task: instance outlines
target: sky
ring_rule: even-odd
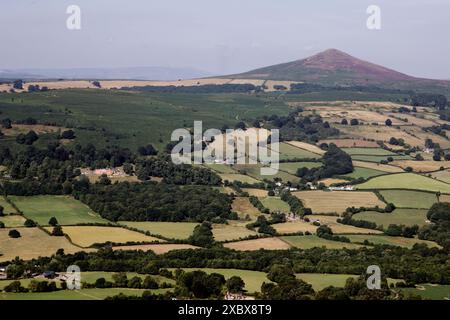
[[[0,28],[2,32],[0,51],[0,69],[38,68],[123,67],[142,66],[189,67],[215,74],[227,74],[247,71],[255,68],[304,58],[329,48],[336,48],[357,57],[415,76],[431,78],[450,79],[450,0],[317,0],[313,1],[293,0],[126,0],[0,0]],[[381,11],[381,30],[369,30],[365,24],[369,16],[366,11],[368,5],[378,5]],[[68,5],[77,5],[81,10],[81,30],[69,30],[65,24],[70,15],[66,13]]]

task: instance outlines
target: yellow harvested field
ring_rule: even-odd
[[[255,218],[256,220],[256,217],[262,214],[258,209],[253,206],[249,200],[249,198],[243,197],[236,197],[233,202],[232,205],[232,211],[236,212],[237,213],[242,217],[244,217],[248,214],[251,218]]]
[[[156,254],[164,254],[170,251],[175,250],[199,249],[200,249],[200,247],[192,246],[194,245],[184,244],[150,244],[148,245],[138,245],[118,246],[114,246],[113,249],[114,251],[121,250],[125,251],[128,250],[141,250],[146,252],[148,251],[152,251]]]
[[[12,229],[0,229],[0,253],[2,254],[0,257],[0,261],[8,261],[13,259],[17,256],[25,260],[41,257],[54,255],[58,249],[63,248],[66,254],[70,254],[81,251],[93,251],[91,250],[82,249],[72,244],[64,237],[53,237],[38,228],[15,228],[20,232],[21,236],[20,238],[13,239],[8,236],[8,232]]]
[[[361,161],[353,160],[353,164],[355,167],[359,167],[364,168],[373,169],[381,171],[390,173],[394,173],[403,172],[402,168],[391,165],[380,164],[378,163]]]
[[[217,224],[213,224],[213,233],[215,241],[221,242],[224,241],[239,240],[239,239],[254,235],[258,235],[258,233],[254,231],[248,229],[244,226],[235,225]]]
[[[327,186],[329,186],[333,184],[340,183],[345,183],[349,181],[342,179],[328,178],[326,179],[320,180],[319,183],[322,183],[326,185]]]
[[[271,226],[280,234],[290,234],[300,232],[306,232],[315,233],[317,228],[317,226],[315,226],[311,223],[306,222],[302,220],[298,220],[300,221],[284,222],[286,223],[275,224]]]
[[[243,191],[248,193],[250,196],[261,197],[259,198],[267,197],[268,193],[268,191],[267,190],[251,188],[242,188]]]
[[[148,236],[144,234],[119,227],[86,226],[63,226],[63,232],[68,235],[73,243],[82,247],[88,247],[97,243],[99,244],[109,242],[116,243],[139,242],[165,242],[165,241],[154,237]],[[52,227],[46,227],[47,230],[51,231]]]
[[[325,151],[314,145],[303,142],[297,141],[286,141],[286,143],[299,148],[305,150],[321,155],[322,155],[326,152]]]
[[[426,139],[432,139],[433,142],[439,144],[441,148],[445,149],[450,148],[450,141],[443,137],[439,135],[428,132],[423,131],[421,128],[417,127],[409,127],[404,129],[404,131],[420,140],[422,142],[416,146],[423,148]],[[412,145],[415,146],[417,145]]]
[[[312,209],[313,213],[336,213],[341,214],[349,207],[373,207],[377,206],[381,207],[385,207],[385,204],[372,192],[346,191],[322,191],[316,190],[314,191],[306,191],[294,192],[293,194],[303,202],[304,206]]]
[[[390,119],[407,120],[406,124],[410,124],[415,125],[421,127],[431,127],[437,125],[438,123],[432,120],[428,119],[424,119],[407,114],[403,113],[404,114],[394,113],[388,113],[387,115]]]
[[[441,167],[446,168],[450,168],[450,161],[425,161],[403,160],[397,160],[392,162],[392,164],[403,168],[410,167],[416,172],[428,172],[440,170]]]
[[[350,148],[354,147],[365,148],[378,148],[379,146],[375,141],[371,141],[360,139],[327,139],[323,140],[320,140],[318,143],[319,145],[323,143],[329,144],[332,143],[341,148]]]
[[[439,171],[431,173],[431,176],[436,179],[447,183],[450,183],[450,170],[441,170],[443,171]],[[441,201],[443,201],[442,198]]]
[[[354,227],[355,226],[341,224],[337,222],[338,217],[334,216],[314,215],[309,217],[311,222],[317,221],[321,223],[320,224],[329,226],[335,234],[382,234],[382,232],[378,230]]]
[[[253,251],[262,249],[271,250],[283,250],[291,248],[291,246],[285,242],[278,238],[263,238],[251,240],[247,240],[229,243],[224,244],[224,247],[240,251]]]

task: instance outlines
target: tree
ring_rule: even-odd
[[[124,172],[129,175],[132,175],[133,173],[133,165],[129,163],[124,163],[123,168]]]
[[[393,212],[396,208],[396,206],[392,203],[388,203],[385,208],[385,212],[389,213]]]
[[[142,287],[142,279],[140,277],[136,276],[135,276],[128,280],[127,286],[128,288],[139,289]]]
[[[0,205],[0,217],[5,215],[4,212],[4,207]]]
[[[17,238],[21,237],[21,236],[20,232],[15,229],[11,230],[10,230],[8,234],[10,238]]]
[[[244,122],[241,121],[239,122],[235,125],[235,129],[239,129],[244,130],[246,129],[246,126]]]
[[[158,283],[152,278],[153,277],[148,276],[144,279],[142,286],[142,288],[147,289],[158,289],[159,287]]]
[[[26,292],[29,290],[22,286],[20,281],[17,280],[13,281],[2,289],[6,292],[17,293],[21,293]]]
[[[392,120],[391,119],[387,119],[385,122],[386,126],[392,126]]]
[[[49,225],[55,227],[57,224],[58,226],[58,222],[56,218],[56,217],[51,217],[48,222]]]
[[[432,206],[427,213],[427,217],[429,221],[437,222],[441,220],[444,221],[450,221],[450,203],[446,202],[440,202],[432,205]]]
[[[236,294],[239,293],[243,293],[244,291],[245,283],[240,276],[233,276],[227,280],[226,283],[226,287],[228,291],[228,292]]]
[[[5,226],[4,222],[0,221],[0,229],[6,228],[5,227]]]
[[[10,119],[8,118],[4,119],[1,122],[2,127],[6,129],[11,129],[12,127],[12,123]]]
[[[72,140],[70,139],[75,139],[76,135],[75,137],[75,132],[72,130],[65,130],[67,131],[63,131],[60,136],[61,139],[67,139]]]
[[[113,280],[116,287],[126,288],[128,283],[128,281],[127,274],[124,272],[120,272],[112,275],[112,280]]]
[[[16,89],[22,90],[23,88],[23,80],[18,79],[20,80],[15,80],[13,83],[13,88]]]
[[[36,223],[34,221],[30,219],[26,219],[25,223],[24,221],[24,226],[28,228],[35,227],[36,227]]]
[[[152,156],[157,154],[157,150],[152,146],[154,145],[148,144],[147,146],[141,147],[138,148],[138,153],[143,156]]]
[[[105,174],[102,174],[99,179],[97,183],[103,185],[108,186],[106,185],[111,185],[111,181],[109,177]]]
[[[211,246],[214,242],[214,237],[212,231],[212,227],[211,223],[205,221],[201,224],[195,227],[193,233],[189,239],[190,242],[194,245],[202,246],[204,247]]]
[[[55,225],[53,229],[51,235],[54,236],[64,236],[64,233],[62,227],[59,225]]]
[[[350,124],[352,126],[360,125],[359,124],[359,120],[357,119],[351,119]]]
[[[344,118],[343,120],[342,118],[341,125],[348,125],[348,120]]]

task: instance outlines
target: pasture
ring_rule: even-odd
[[[296,273],[296,278],[300,279],[312,285],[312,286],[315,291],[319,291],[329,286],[339,287],[340,288],[344,287],[347,279],[350,278],[358,278],[358,275],[338,274],[331,274],[309,273]]]
[[[438,161],[426,160],[422,161],[406,160],[396,160],[391,163],[404,169],[405,168],[410,167],[416,172],[428,172],[440,170],[442,168],[450,168],[450,161]]]
[[[317,221],[322,225],[326,225],[332,229],[333,233],[338,234],[379,234],[383,232],[377,230],[362,228],[357,227],[349,225],[342,224],[337,222],[338,217],[334,216],[318,215],[314,215],[309,217],[311,223]]]
[[[152,251],[156,254],[164,254],[171,251],[176,250],[201,249],[197,247],[187,244],[146,244],[144,245],[129,245],[117,246],[113,246],[113,250],[116,251],[138,251],[140,250],[145,252]]]
[[[0,197],[0,206],[3,207],[3,213],[7,215],[10,214],[15,214],[17,213],[15,209],[13,207],[4,197]]]
[[[262,204],[272,212],[278,212],[289,213],[290,209],[289,205],[278,197],[267,197],[261,200]]]
[[[205,272],[209,274],[214,273],[222,274],[226,279],[228,279],[234,276],[239,276],[244,280],[245,284],[245,290],[249,293],[261,292],[261,286],[263,282],[270,283],[271,281],[267,278],[267,274],[264,272],[250,270],[234,269],[212,268],[182,268],[183,271],[189,272],[193,271],[198,270]],[[169,268],[170,271],[174,271],[177,269]]]
[[[397,154],[390,151],[380,148],[361,148],[355,147],[357,148],[342,148],[343,151],[350,155],[364,155],[383,156],[394,156]]]
[[[351,156],[352,160],[361,161],[372,162],[379,163],[384,160],[388,162],[388,158],[391,158],[395,160],[406,160],[411,159],[411,157],[407,155],[392,155],[386,156],[368,155],[353,155]]]
[[[248,193],[250,197],[251,196],[254,196],[260,198],[267,197],[268,193],[268,191],[263,189],[247,188],[242,188],[243,191]]]
[[[148,289],[139,289],[117,288],[98,289],[93,287],[92,289],[70,290],[63,290],[51,292],[37,293],[27,292],[29,293],[10,293],[0,292],[0,300],[103,300],[108,297],[114,296],[120,293],[130,296],[141,296],[143,292]],[[155,289],[150,291],[155,294],[168,292],[167,291],[171,289]]]
[[[10,228],[23,227],[26,219],[23,216],[19,215],[8,215],[6,216],[0,216],[0,222],[2,222],[4,223],[6,228]]]
[[[229,224],[213,224],[213,233],[215,241],[222,242],[222,241],[239,240],[239,239],[254,235],[258,235],[258,233],[254,231],[248,229],[244,226]]]
[[[428,210],[418,209],[396,209],[390,213],[382,213],[371,211],[363,212],[353,215],[353,219],[358,220],[363,220],[373,222],[379,226],[383,226],[385,229],[391,224],[403,225],[410,226],[416,225],[423,226],[428,224],[426,216]]]
[[[278,234],[289,234],[301,232],[305,233],[306,232],[315,233],[317,228],[317,226],[315,226],[311,223],[306,222],[302,220],[297,221],[289,222],[288,222],[271,225],[276,230]]]
[[[304,191],[294,192],[293,194],[303,202],[305,207],[311,208],[314,214],[319,213],[343,213],[347,208],[352,206],[357,207],[373,207],[377,206],[381,207],[385,207],[384,203],[380,201],[374,193],[370,192],[342,191],[322,191],[316,190],[314,191]]]
[[[436,180],[420,175],[412,173],[399,173],[401,174],[386,175],[375,177],[366,182],[362,184],[356,185],[356,188],[361,190],[368,189],[399,189],[420,190],[445,193],[450,193],[450,185],[440,181]]]
[[[293,146],[307,151],[321,155],[322,155],[326,152],[318,147],[318,146],[310,144],[305,142],[297,141],[288,141],[285,143],[287,143]]]
[[[204,164],[204,167],[208,168],[220,174],[232,174],[237,172],[230,166],[225,164],[224,164]]]
[[[270,238],[264,238],[234,242],[224,244],[224,247],[235,250],[240,251],[254,251],[262,249],[269,250],[283,250],[290,249],[291,245],[284,241],[278,238],[272,237]]]
[[[237,213],[242,217],[246,217],[244,216],[248,215],[252,218],[255,219],[260,215],[262,214],[258,209],[253,206],[249,200],[249,198],[243,197],[236,197],[233,202],[232,205],[232,211],[233,211]]]
[[[337,146],[341,148],[378,148],[379,146],[375,141],[371,141],[359,139],[327,139],[325,140],[321,140],[317,143],[319,144],[326,143],[328,144],[333,143]]]
[[[157,238],[145,235],[141,233],[129,230],[119,227],[110,227],[88,226],[63,226],[63,231],[71,240],[75,244],[81,247],[87,248],[95,244],[102,244],[108,242],[116,243],[139,242],[165,242]],[[53,229],[48,226],[46,229],[50,231]]]
[[[234,173],[235,174],[219,174],[223,181],[227,181],[231,182],[238,181],[243,183],[247,183],[251,184],[258,183],[259,181],[252,177],[248,175],[246,175]]]
[[[278,178],[286,182],[290,181],[291,182],[298,182],[300,178],[294,175],[284,171],[279,170],[276,174],[272,175],[265,175],[261,174],[261,170],[262,166],[260,165],[253,165],[247,164],[245,165],[235,165],[234,168],[247,175],[259,181],[266,180],[272,181],[273,179]]]
[[[296,174],[298,169],[305,167],[309,169],[318,167],[322,166],[322,162],[288,162],[284,163],[280,163],[279,166],[279,170],[295,175]]]
[[[0,262],[12,260],[18,255],[21,259],[28,260],[40,257],[47,257],[55,254],[58,249],[64,249],[66,254],[74,253],[83,250],[72,244],[64,237],[52,237],[38,228],[19,228],[17,229],[20,233],[22,237],[14,239],[8,236],[9,229],[0,229],[0,253],[3,253],[0,257]]]
[[[438,180],[442,181],[446,183],[450,183],[450,170],[442,170],[440,171],[432,172],[431,175],[434,178]]]
[[[424,299],[433,300],[450,300],[450,285],[425,284],[420,284],[413,288],[402,288],[401,291],[407,295],[409,294],[418,295]]]
[[[356,167],[366,168],[389,173],[396,173],[403,172],[403,169],[400,168],[395,166],[384,164],[369,162],[353,160],[353,165]]]
[[[381,245],[385,245],[398,246],[408,248],[412,248],[416,243],[429,245],[427,246],[432,247],[439,247],[435,242],[413,238],[397,237],[393,237],[385,235],[345,235],[352,243],[363,244],[367,240],[370,244]]]
[[[386,174],[385,172],[373,169],[367,168],[358,167],[354,167],[354,171],[351,173],[343,175],[345,177],[356,179],[360,178],[369,179],[369,178],[381,175]]]
[[[282,141],[279,145],[280,160],[304,159],[315,159],[320,158],[320,155],[311,152],[303,149],[301,149],[290,144],[283,142]]]
[[[9,196],[9,198],[19,209],[28,218],[38,223],[39,225],[44,226],[48,225],[48,222],[51,217],[56,217],[60,225],[73,225],[83,223],[109,223],[109,221],[102,218],[88,207],[79,201],[69,196],[49,196],[33,196],[29,197]]]
[[[146,232],[149,232],[153,235],[158,236],[162,236],[166,238],[175,239],[181,239],[181,240],[189,238],[191,236],[194,229],[198,224],[197,223],[183,222],[138,222],[124,221],[120,221],[119,223],[126,226]]]
[[[435,193],[405,190],[381,190],[380,193],[387,203],[392,203],[398,208],[407,208],[428,209],[435,203],[437,202],[437,198]],[[440,200],[443,201],[450,200],[450,196],[446,195],[441,195]]]
[[[353,249],[361,247],[360,245],[351,243],[347,243],[335,241],[328,240],[318,237],[314,235],[305,235],[303,236],[285,236],[281,237],[282,240],[294,247],[301,249],[309,249],[317,247],[325,247],[328,249],[342,249],[344,248]]]

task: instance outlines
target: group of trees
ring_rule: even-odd
[[[209,85],[187,86],[150,86],[128,87],[123,87],[122,90],[128,90],[141,91],[152,92],[175,93],[248,93],[261,90],[261,88],[251,84],[228,84],[214,85]]]
[[[420,93],[413,95],[411,98],[411,105],[414,106],[425,106],[432,107],[436,108],[440,110],[446,109],[448,102],[446,96],[439,94],[421,93]]]
[[[136,184],[124,182],[119,184],[107,185],[97,184],[91,185],[87,191],[76,191],[75,196],[104,218],[113,221],[123,220],[132,221],[195,221],[199,222],[206,221],[222,222],[226,219],[231,218],[231,196],[219,192],[210,188],[201,186],[180,186],[164,184],[148,183]]]
[[[350,156],[335,145],[334,143],[329,144],[326,152],[323,156],[322,161],[323,165],[321,167],[308,169],[309,168],[299,168],[297,172],[297,176],[301,177],[303,181],[317,181],[323,179],[332,177],[336,175],[342,175],[353,172],[353,165],[352,160]]]
[[[163,154],[155,157],[137,160],[135,172],[138,178],[143,181],[148,180],[152,177],[162,177],[166,183],[170,184],[189,185],[219,185],[222,180],[214,171],[201,167],[196,167],[186,164],[174,164],[171,160],[169,155]]]

